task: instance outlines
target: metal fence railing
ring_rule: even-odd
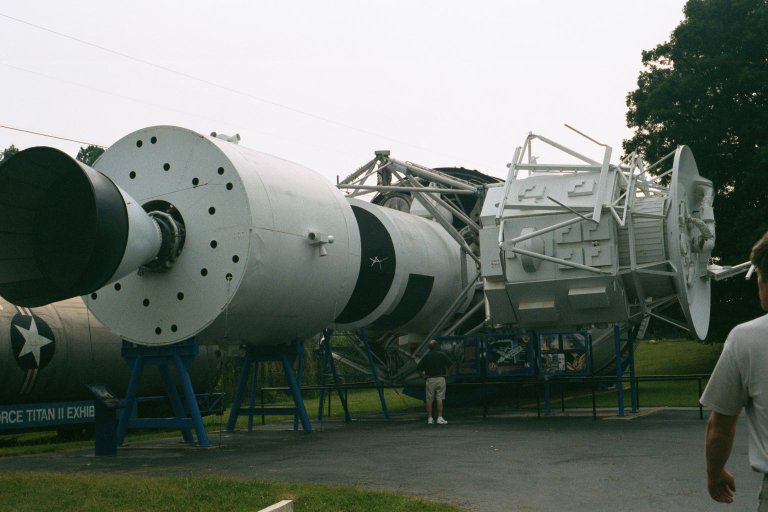
[[[528,377],[481,379],[475,381],[455,382],[449,383],[449,396],[451,391],[476,389],[479,394],[479,404],[482,409],[483,419],[487,419],[491,405],[489,401],[491,394],[499,394],[499,387],[504,393],[504,388],[531,387],[535,390],[537,417],[550,414],[552,401],[552,388],[557,387],[560,392],[560,408],[563,413],[567,410],[566,404],[569,398],[565,393],[569,386],[588,387],[591,394],[592,412],[593,420],[598,418],[597,395],[601,389],[608,391],[610,387],[618,385],[619,379],[615,376],[585,376],[573,377],[561,376],[544,378],[540,377]],[[639,412],[642,384],[653,382],[697,382],[697,393],[696,398],[700,419],[704,419],[703,406],[697,402],[702,393],[704,384],[709,378],[711,374],[647,375],[636,375],[632,378],[626,373],[620,380],[622,387],[630,385],[630,407],[632,412]],[[374,382],[343,383],[340,387],[346,398],[349,390],[377,390]],[[289,387],[266,387],[259,389],[262,408],[265,403],[265,392],[289,392]],[[328,393],[327,402],[327,415],[331,415],[331,392],[335,388],[325,387]],[[314,391],[318,392],[323,388],[315,385],[304,385],[301,392]],[[402,389],[404,385],[383,385],[387,389]],[[619,415],[624,415],[623,404],[618,403]],[[262,424],[266,420],[262,416]],[[617,402],[620,396],[617,392]]]

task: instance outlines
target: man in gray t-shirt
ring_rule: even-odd
[[[707,485],[710,496],[718,502],[733,503],[735,488],[734,476],[724,467],[731,453],[738,416],[744,408],[750,430],[749,451],[750,464],[753,469],[764,474],[758,512],[768,512],[768,314],[736,326],[726,340],[723,351],[700,400],[701,404],[712,410],[707,425],[705,453],[707,465]],[[752,248],[750,259],[757,274],[760,302],[763,309],[768,312],[768,232]]]

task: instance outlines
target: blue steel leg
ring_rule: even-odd
[[[207,433],[202,421],[202,416],[200,412],[197,400],[188,370],[188,366],[184,364],[179,356],[175,355],[180,379],[185,395],[188,409],[198,437],[198,446],[208,448],[210,444]]]
[[[618,323],[614,325],[614,343],[616,367],[616,384],[618,407],[618,416],[623,417],[625,414],[624,406],[623,383],[622,357],[621,354],[621,334],[619,325]]]
[[[341,383],[333,357],[332,352],[332,348],[329,343],[328,347],[328,356],[333,376],[336,389],[345,414],[345,422],[351,422],[351,417],[349,412],[348,403],[346,398],[345,393],[342,392]],[[330,406],[330,397],[329,399],[329,408]]]
[[[253,431],[253,419],[254,417],[253,410],[255,407],[256,396],[257,392],[258,370],[258,362],[253,362],[252,368],[248,370],[251,377],[250,389],[249,398],[249,409],[247,428],[249,432]]]
[[[340,379],[338,375],[334,360],[333,359],[332,354],[329,354],[330,362],[335,384],[336,389],[345,414],[345,422],[351,422],[351,416],[349,412],[348,403],[345,395],[342,391]]]
[[[361,328],[360,331],[360,336],[365,348],[374,381],[377,388],[383,412],[386,419],[390,419],[388,408],[385,400],[383,387],[379,378],[368,340],[365,330]]]
[[[304,342],[303,338],[299,338],[295,340],[298,360],[298,364],[297,381],[299,388],[301,388],[305,367],[304,352]],[[294,431],[298,431],[298,422],[299,420],[298,415],[294,415]]]
[[[330,340],[333,330],[326,328],[323,332],[322,359],[320,374],[320,388],[318,412],[317,417],[318,421],[322,421],[324,400],[325,400],[325,392],[327,377],[327,373],[328,360],[330,356]]]
[[[131,369],[131,374],[124,402],[124,407],[117,428],[116,439],[117,445],[122,445],[132,413],[133,414],[139,382],[143,371],[144,362],[143,357],[140,353],[133,361]]]
[[[226,427],[226,431],[230,432],[234,431],[237,420],[239,416],[239,412],[242,402],[244,390],[247,386],[247,383],[250,370],[250,365],[253,363],[249,352],[246,353],[241,364],[240,376],[239,381],[234,394],[229,418]]]
[[[281,359],[297,411],[303,428],[305,432],[312,432],[312,427],[301,395],[300,388],[294,376],[292,366],[290,361],[285,353],[283,353]]]
[[[628,351],[629,349],[629,354],[628,358],[630,375],[631,407],[631,412],[637,413],[639,409],[637,383],[636,379],[634,354],[635,342],[637,335],[637,330],[635,329],[629,336],[628,344],[629,343]]]
[[[169,371],[168,365],[163,364],[158,366],[162,380],[165,386],[172,408],[177,419],[186,419],[186,412],[183,406],[177,390]],[[194,443],[194,440],[190,427],[182,427],[181,430],[184,442],[190,444]],[[182,371],[182,368],[179,368],[179,375]],[[177,364],[181,362],[178,360]]]

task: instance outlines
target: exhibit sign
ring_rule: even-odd
[[[90,423],[94,421],[94,401],[75,401],[73,402],[63,402],[5,405],[0,407],[0,430],[7,430],[50,427],[61,425],[85,423]]]
[[[538,352],[539,370],[542,375],[551,376],[573,376],[589,374],[589,360],[590,356],[589,349],[589,334],[584,331],[576,331],[572,332],[544,332],[538,333]]]
[[[530,331],[510,334],[497,334],[485,336],[486,360],[485,371],[487,377],[532,376],[535,370],[533,341],[535,337]]]

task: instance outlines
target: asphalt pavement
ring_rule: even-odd
[[[606,410],[595,421],[589,413],[561,413],[539,419],[532,413],[496,412],[484,420],[476,410],[447,410],[448,425],[427,425],[422,413],[395,414],[389,421],[376,414],[360,417],[349,424],[335,418],[313,423],[314,433],[294,432],[289,422],[256,427],[253,431],[209,432],[212,448],[204,449],[180,443],[182,437],[135,443],[119,448],[117,457],[96,457],[91,449],[0,459],[0,471],[54,471],[179,476],[207,475],[356,486],[454,503],[476,512],[515,511],[737,511],[755,510],[761,475],[750,470],[747,459],[747,425],[741,418],[729,467],[737,479],[737,502],[727,507],[712,501],[706,493],[703,448],[705,421],[701,420],[697,409],[645,409],[621,418]]]

